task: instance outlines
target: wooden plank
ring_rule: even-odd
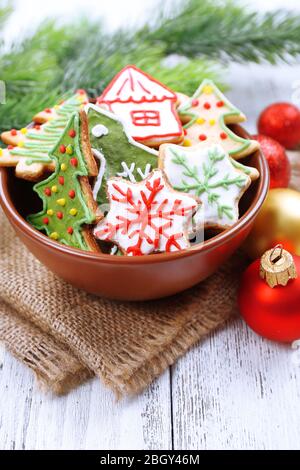
[[[23,449],[27,433],[27,428],[30,417],[32,400],[33,377],[29,370],[22,365],[16,360],[11,357],[9,353],[1,349],[0,391],[0,449]]]
[[[174,449],[300,449],[300,408],[296,406],[300,397],[300,368],[292,364],[290,348],[263,340],[248,329],[242,321],[238,320],[229,328],[212,336],[179,361],[173,371]]]
[[[56,397],[40,391],[34,383],[32,375],[29,370],[11,356],[6,351],[3,356],[0,380],[0,449],[165,449],[171,448],[170,383],[169,370],[164,374],[144,393],[135,398],[117,401],[111,392],[104,388],[97,379],[92,380],[75,390],[65,397]]]

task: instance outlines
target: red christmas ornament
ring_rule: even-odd
[[[241,314],[248,325],[257,333],[262,336],[271,340],[282,342],[291,342],[300,338],[300,278],[297,278],[297,270],[300,274],[300,257],[293,256],[279,245],[271,250],[269,250],[262,256],[261,260],[256,260],[247,268],[242,277],[238,295],[238,303]]]
[[[288,103],[275,103],[275,104],[268,106],[261,114],[258,121],[258,129],[259,133],[272,138],[276,140],[287,149],[294,149],[300,142],[300,110],[295,106]]]
[[[291,170],[290,163],[286,154],[285,150],[282,145],[273,139],[269,137],[262,135],[256,135],[252,137],[259,142],[261,146],[263,152],[267,160],[269,166],[270,172],[270,189],[275,188],[283,188],[288,187],[290,179],[291,174]]]

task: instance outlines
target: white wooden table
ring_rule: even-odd
[[[300,449],[300,366],[293,365],[291,348],[261,339],[250,331],[241,320],[237,320],[222,331],[212,335],[179,360],[177,364],[168,370],[141,395],[133,399],[117,402],[111,392],[104,388],[96,378],[64,397],[60,398],[45,395],[36,388],[31,372],[3,350],[1,357],[0,384],[0,449],[229,449]],[[255,119],[265,105],[274,101],[291,100],[293,82],[300,78],[300,66],[287,67],[231,66],[227,80],[233,85],[229,96],[249,117],[248,129],[255,131]]]

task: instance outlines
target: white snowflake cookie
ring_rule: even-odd
[[[125,255],[135,256],[140,255],[145,255],[155,252],[170,252],[187,249],[191,246],[187,234],[193,231],[192,222],[193,216],[199,207],[200,203],[197,197],[175,191],[168,183],[164,174],[161,170],[155,170],[143,181],[135,183],[116,177],[109,179],[107,183],[107,188],[110,205],[109,211],[94,230],[94,234],[97,239],[115,243]]]
[[[195,222],[198,227],[202,224],[206,227],[226,229],[236,223],[239,217],[239,200],[251,183],[251,179],[255,179],[258,174],[241,164],[236,165],[229,156],[227,152],[219,145],[214,145],[206,147],[196,146],[185,148],[177,145],[165,144],[160,147],[159,163],[159,167],[163,169],[170,183],[175,190],[190,194],[199,198],[202,204],[194,218]]]

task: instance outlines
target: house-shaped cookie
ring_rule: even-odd
[[[183,138],[183,129],[176,110],[176,105],[177,97],[175,93],[149,75],[132,65],[128,65],[118,73],[106,88],[97,100],[98,105],[107,109],[118,116],[126,123],[128,131],[132,138],[146,145],[157,147],[162,143],[180,143]]]

